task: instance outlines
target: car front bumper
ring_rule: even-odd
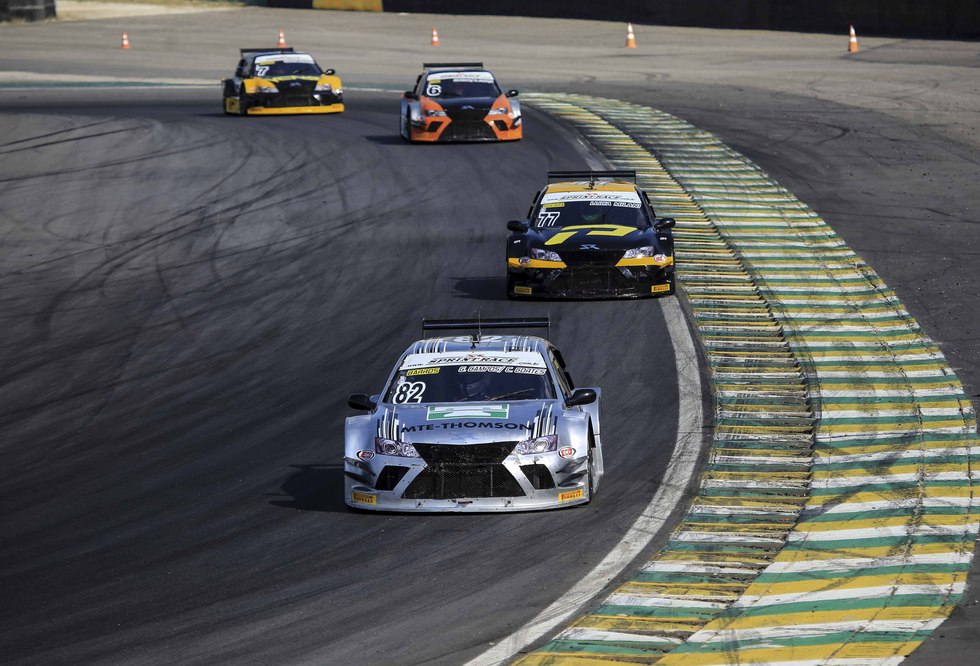
[[[551,509],[587,503],[591,498],[588,482],[588,458],[564,459],[553,453],[541,456],[512,456],[500,463],[473,466],[429,465],[420,460],[378,455],[368,463],[345,457],[345,503],[353,508],[376,511],[415,512],[510,512]],[[399,470],[393,475],[386,472],[387,467]],[[496,482],[487,478],[487,474],[497,474]],[[497,492],[485,492],[494,485]]]
[[[450,142],[487,142],[520,140],[524,136],[521,123],[511,124],[510,119],[495,118],[490,120],[484,120],[465,122],[444,117],[429,117],[418,123],[412,123],[409,128],[410,138],[413,142],[445,143]]]
[[[568,268],[521,268],[515,260],[509,260],[508,265],[509,296],[520,298],[596,299],[653,297],[673,294],[675,289],[672,266],[651,266]]]

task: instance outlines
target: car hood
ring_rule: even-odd
[[[519,441],[556,432],[558,415],[562,410],[555,400],[479,403],[446,403],[419,405],[381,405],[375,414],[379,437],[412,443],[430,443],[465,444],[508,441]]]
[[[615,225],[578,225],[571,227],[540,228],[531,230],[527,236],[532,247],[559,252],[563,250],[595,249],[597,248],[582,248],[583,245],[597,246],[598,249],[609,250],[626,250],[639,247],[657,245],[657,238],[652,229],[640,229]]]

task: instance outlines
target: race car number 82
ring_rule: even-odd
[[[395,394],[392,401],[397,404],[402,404],[411,402],[416,403],[420,403],[426,387],[425,382],[406,382],[399,385],[396,390]]]

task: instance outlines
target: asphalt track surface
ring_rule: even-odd
[[[2,652],[8,661],[315,661],[339,663],[459,663],[531,618],[603,556],[654,490],[673,439],[662,415],[674,413],[673,367],[657,302],[549,304],[556,335],[579,381],[604,387],[607,475],[597,501],[581,510],[510,516],[378,516],[346,513],[338,491],[344,395],[378,386],[391,360],[416,334],[418,317],[539,313],[540,306],[503,302],[499,260],[504,221],[521,216],[546,167],[583,165],[581,154],[554,125],[530,111],[528,140],[510,146],[408,147],[394,140],[394,97],[361,93],[343,117],[240,119],[219,117],[213,91],[114,91],[4,91],[1,178],[3,190],[1,447],[8,474],[0,482],[5,537],[0,545],[0,589],[4,589]],[[535,71],[516,69],[522,41],[544,25],[589,53],[600,48],[581,36],[581,23],[455,18],[439,22],[465,33],[468,25],[505,26],[504,83],[618,97],[664,109],[712,132],[755,161],[823,216],[882,276],[944,352],[972,395],[980,393],[978,230],[980,204],[975,44],[864,40],[850,79],[832,62],[796,75],[786,54],[798,45],[817,48],[824,37],[659,29],[659,43],[675,47],[638,63],[611,49],[599,60],[571,61],[558,47],[538,46]],[[83,28],[64,25],[6,28],[0,62],[4,70],[91,73],[113,69],[127,76],[175,75],[154,52],[123,63],[103,46],[121,24],[95,21]],[[410,82],[425,52],[388,18],[278,11],[289,35],[350,23],[345,34],[360,41],[375,21],[391,34],[386,58],[345,56],[335,66],[372,86]],[[980,644],[974,592],[907,664],[967,663]],[[179,47],[181,30],[217,35],[230,19],[224,14],[144,19],[161,49]],[[209,66],[255,35],[259,11],[247,11],[205,59]],[[740,62],[747,35],[768,57]],[[180,76],[220,75],[217,64],[204,72],[176,66]],[[451,47],[439,57],[492,58]],[[74,47],[89,58],[73,56],[63,35],[78,34]],[[470,27],[475,51],[487,36]]]
[[[542,115],[528,112],[533,138],[509,145],[407,146],[394,134],[397,97],[365,93],[341,117],[225,118],[210,92],[183,94],[199,101],[121,101],[6,113],[5,180],[5,375],[3,421],[9,474],[3,481],[7,525],[0,558],[7,609],[19,609],[5,632],[3,654],[15,661],[99,660],[184,661],[207,653],[211,659],[306,660],[335,663],[458,661],[483,642],[507,633],[574,583],[612,547],[644,506],[672,450],[677,410],[674,364],[659,301],[546,304],[507,302],[501,265],[508,219],[521,218],[547,167],[586,167],[581,153]],[[520,515],[406,516],[352,513],[344,507],[342,491],[343,423],[347,392],[378,391],[397,355],[420,334],[420,316],[458,317],[549,314],[578,384],[603,386],[608,481],[590,507]]]

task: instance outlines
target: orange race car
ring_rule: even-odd
[[[521,113],[517,90],[502,91],[492,73],[484,69],[482,63],[423,63],[423,73],[418,78],[414,90],[404,92],[401,102],[400,134],[407,141],[418,142],[508,141],[521,139],[523,134]]]

